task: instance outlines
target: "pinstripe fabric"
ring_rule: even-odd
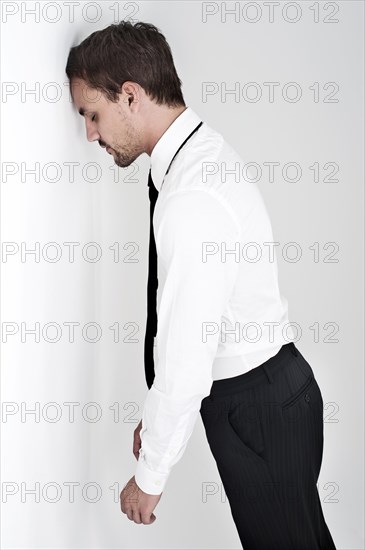
[[[324,517],[316,485],[321,467],[323,448],[323,402],[321,393],[312,369],[294,344],[290,343],[283,346],[277,354],[261,365],[239,376],[214,381],[209,395],[203,399],[200,411],[210,448],[214,457],[230,506],[232,515],[244,550],[335,550],[335,546]]]

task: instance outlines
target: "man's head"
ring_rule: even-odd
[[[141,22],[134,23],[123,21],[118,24],[113,24],[102,30],[94,32],[79,45],[71,48],[66,65],[66,73],[69,79],[72,98],[78,110],[85,118],[88,141],[98,141],[101,146],[108,147],[117,165],[123,167],[129,166],[143,151],[150,155],[155,144],[161,135],[177,116],[186,108],[181,89],[181,82],[175,68],[171,51],[166,39],[154,25]]]

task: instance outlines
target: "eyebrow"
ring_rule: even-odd
[[[91,110],[85,109],[81,107],[79,110],[79,114],[83,116],[88,113],[92,111],[89,111]]]

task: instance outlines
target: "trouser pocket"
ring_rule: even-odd
[[[310,397],[309,393],[310,389],[314,384],[315,380],[313,376],[310,376],[302,386],[291,396],[281,403],[281,406],[284,410],[297,404],[303,397],[307,402]]]

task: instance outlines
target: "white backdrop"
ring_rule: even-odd
[[[2,169],[2,307],[1,430],[2,548],[43,549],[241,548],[240,543],[200,418],[182,460],[174,468],[150,526],[135,525],[119,509],[119,493],[135,471],[136,461],[132,453],[133,431],[140,420],[147,389],[144,377],[143,346],[145,325],[149,212],[147,180],[150,158],[143,154],[131,168],[119,169],[97,143],[87,143],[84,122],[72,105],[64,71],[69,49],[94,31],[127,17],[156,24],[171,46],[186,102],[228,141],[258,173],[258,182],[268,208],[278,246],[279,277],[282,293],[289,301],[289,319],[302,327],[298,347],[313,368],[323,396],[325,411],[325,448],[318,488],[325,516],[338,550],[363,549],[363,433],[363,149],[363,65],[364,5],[362,1],[318,2],[100,2],[3,2],[1,7],[2,127],[1,153]],[[298,250],[302,254],[295,262],[289,261]]]

